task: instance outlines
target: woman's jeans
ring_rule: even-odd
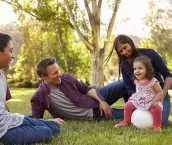
[[[60,134],[60,126],[56,123],[54,121],[50,121],[41,119],[37,119],[29,116],[25,116],[22,124],[19,126],[15,128],[9,129],[5,135],[0,139],[0,142],[6,145],[11,145],[18,144],[23,145],[21,144],[29,145],[31,144],[38,143],[42,142],[47,143],[51,141],[52,137]]]
[[[130,96],[128,95],[124,85],[123,80],[121,80],[109,84],[105,86],[98,89],[98,90],[100,93],[105,99],[109,105],[111,105],[116,102],[119,98],[123,98],[125,102],[127,102]],[[168,120],[170,112],[171,105],[170,102],[170,96],[167,94],[164,99],[163,102],[162,122],[162,125],[166,125],[168,124]],[[112,108],[112,117],[109,119],[123,119],[124,115],[124,109],[120,109]],[[105,116],[105,115],[100,116],[99,108],[95,108],[94,111],[95,114],[99,114],[95,116],[94,119],[99,120],[107,120]]]
[[[168,124],[168,120],[170,113],[171,105],[170,101],[170,97],[169,94],[167,94],[164,99],[163,101],[163,105],[162,118],[162,125],[167,125]]]

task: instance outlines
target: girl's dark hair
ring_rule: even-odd
[[[132,51],[132,58],[136,57],[137,53],[137,51],[134,43],[132,39],[127,36],[123,34],[122,34],[120,35],[119,35],[115,38],[114,43],[112,49],[109,54],[107,58],[106,58],[104,62],[107,61],[106,64],[107,64],[112,54],[114,49],[115,49],[118,57],[119,70],[118,71],[118,78],[119,80],[121,70],[121,66],[123,62],[128,58],[125,57],[120,55],[118,52],[117,48],[119,44],[124,44],[128,43],[131,47]]]
[[[4,50],[11,39],[12,38],[8,35],[3,33],[0,33],[0,51],[3,52],[4,52]]]
[[[41,60],[40,60],[37,65],[36,67],[36,71],[39,77],[41,77],[43,75],[47,75],[47,67],[50,65],[54,64],[56,61],[56,59],[54,58],[45,58]]]
[[[146,68],[146,78],[148,79],[152,79],[154,76],[154,72],[152,64],[150,58],[146,57],[148,56],[143,55],[136,57],[133,62],[133,66],[135,62],[139,62],[143,63],[143,64]],[[135,75],[134,78],[136,79]]]

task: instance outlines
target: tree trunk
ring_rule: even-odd
[[[100,37],[96,34],[100,34],[99,33],[95,33],[95,36],[92,43],[94,48],[94,49],[91,53],[91,64],[92,80],[92,85],[96,87],[99,87],[103,85],[103,80],[104,76],[103,69],[103,65],[102,65],[104,58],[104,52],[101,53],[100,44]]]
[[[75,16],[70,5],[68,0],[64,0],[65,4],[70,16],[72,23],[73,27],[76,31],[81,40],[85,45],[90,52],[91,54],[91,62],[92,80],[92,85],[98,87],[102,85],[104,76],[103,75],[103,68],[102,63],[104,59],[104,54],[109,44],[110,36],[112,32],[113,27],[118,9],[119,8],[120,0],[115,0],[114,2],[114,6],[112,16],[109,22],[106,39],[104,45],[102,49],[100,49],[100,28],[101,22],[100,18],[101,14],[101,10],[102,2],[104,0],[92,0],[88,2],[88,0],[84,0],[85,7],[87,12],[91,28],[90,31],[92,34],[92,43],[85,37],[76,21]],[[91,3],[92,8],[91,10],[89,4],[90,4]]]
[[[60,47],[62,51],[64,57],[65,71],[68,72],[69,72],[68,65],[67,57],[65,49],[66,45],[64,44],[65,42],[61,39],[63,39],[61,33],[61,31],[58,27],[58,32],[56,32],[56,37],[60,45]]]
[[[91,55],[91,65],[92,79],[92,86],[98,87],[102,86],[103,82],[104,75],[103,73],[103,69],[102,69],[103,67],[102,62],[103,58],[100,56],[93,53]]]

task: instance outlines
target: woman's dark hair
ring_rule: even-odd
[[[119,35],[115,38],[114,43],[112,49],[109,54],[107,58],[106,58],[104,62],[107,61],[106,64],[107,64],[112,54],[114,49],[115,49],[118,57],[118,63],[119,65],[118,76],[119,74],[118,78],[119,80],[121,70],[121,66],[123,62],[128,58],[125,57],[120,55],[120,52],[119,54],[117,48],[119,44],[124,44],[128,43],[131,47],[132,51],[132,58],[136,57],[137,53],[137,51],[134,43],[132,39],[127,36],[123,34],[122,34],[120,35]]]
[[[11,39],[12,38],[8,35],[3,33],[0,33],[0,51],[3,52],[4,52],[4,50]]]
[[[137,53],[135,45],[132,39],[125,35],[121,35],[123,34],[119,35],[118,35],[115,40],[113,45],[113,49],[115,49],[118,56],[119,60],[124,60],[127,58],[125,57],[120,55],[118,52],[117,48],[119,44],[124,44],[128,43],[131,47],[132,51],[132,56],[133,58],[136,54]]]
[[[146,57],[148,56],[143,55],[136,57],[133,62],[133,66],[135,62],[139,62],[143,63],[143,64],[146,68],[146,78],[149,79],[153,78],[154,77],[154,73],[152,64],[150,58]],[[135,75],[134,78],[136,79]]]
[[[54,58],[45,58],[41,60],[40,60],[37,65],[36,67],[36,71],[39,77],[41,77],[43,75],[47,75],[47,67],[50,65],[54,64],[56,61],[56,59]]]

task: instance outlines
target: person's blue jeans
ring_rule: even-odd
[[[162,125],[167,125],[168,124],[169,114],[170,116],[170,111],[171,107],[170,98],[169,94],[167,94],[164,99],[163,101],[163,105],[162,118]]]
[[[103,87],[99,88],[98,89],[99,93],[103,96],[108,104],[111,105],[116,102],[119,98],[123,98],[125,102],[127,102],[129,97],[126,90],[124,85],[123,80],[118,81],[114,82],[113,82]],[[110,118],[111,120],[114,119],[123,119],[124,115],[124,109],[120,109],[112,108],[112,117]],[[94,111],[95,114],[99,114],[94,117],[95,120],[106,120],[106,119],[105,115],[102,115],[101,117],[100,113],[99,108],[95,108]]]
[[[50,121],[41,119],[37,119],[29,116],[25,116],[22,124],[19,126],[15,128],[11,129],[9,129],[5,135],[0,139],[0,142],[6,145],[11,145],[18,144],[22,145],[23,144],[28,145],[36,143],[44,142],[47,143],[51,141],[53,136],[59,135],[60,133],[60,126],[56,123],[54,121]]]

